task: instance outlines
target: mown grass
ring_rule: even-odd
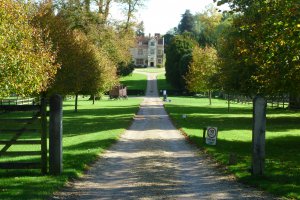
[[[300,113],[286,110],[267,109],[267,116],[266,147],[266,158],[265,175],[262,177],[252,177],[249,171],[251,165],[252,121],[252,105],[232,104],[230,112],[227,111],[227,102],[223,100],[214,99],[212,106],[208,106],[208,99],[189,97],[171,97],[172,101],[165,104],[167,110],[178,127],[183,129],[188,135],[191,140],[198,146],[202,147],[218,161],[228,167],[228,171],[234,174],[240,181],[260,188],[268,191],[276,195],[294,199],[300,199],[300,153],[299,149],[300,143]],[[218,127],[219,132],[216,146],[209,146],[202,143],[202,128],[207,126]],[[237,158],[237,163],[229,166],[228,163],[230,154],[235,154]],[[182,118],[183,113],[187,115],[187,118]]]
[[[129,126],[141,100],[140,98],[130,98],[127,100],[106,100],[96,101],[95,105],[86,99],[79,99],[79,108],[78,113],[73,112],[74,103],[73,99],[64,102],[63,121],[63,174],[60,176],[41,175],[40,170],[0,170],[0,200],[13,200],[26,199],[35,200],[46,199],[55,191],[62,187],[68,180],[79,177],[89,166],[92,163],[98,158],[101,153],[117,140],[120,134]],[[14,160],[36,160],[39,158],[27,156],[29,157],[18,157]],[[14,148],[21,150],[29,150],[27,146],[20,145]],[[8,114],[1,114],[0,119],[6,117]],[[37,136],[30,136],[31,139]],[[5,160],[1,157],[1,161]]]
[[[165,68],[152,68],[148,67],[150,68],[137,68],[136,67],[135,72],[139,72],[154,73],[165,73]]]
[[[157,82],[159,92],[161,90],[174,90],[174,88],[167,82],[165,78],[165,74],[163,73],[164,74],[159,74],[157,77]]]
[[[147,76],[143,74],[133,73],[130,75],[125,77],[121,77],[120,81],[123,85],[127,86],[127,89],[130,90],[143,90],[145,91],[147,87]]]

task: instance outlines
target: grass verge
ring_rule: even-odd
[[[153,73],[163,73],[164,75],[165,71],[165,68],[152,68],[148,67],[150,68],[136,68],[135,71],[136,72]]]
[[[165,78],[165,74],[161,74],[157,76],[157,79],[158,91],[163,90],[168,90],[166,91],[170,90],[174,90],[174,88],[168,83],[167,82]]]
[[[96,101],[95,105],[86,99],[79,99],[79,108],[78,113],[74,113],[74,100],[69,100],[64,102],[63,121],[63,166],[64,170],[62,176],[42,176],[39,170],[0,170],[0,200],[7,200],[25,199],[36,200],[47,199],[52,193],[62,187],[68,180],[79,177],[88,167],[88,166],[98,158],[101,153],[117,140],[120,135],[131,123],[133,115],[137,110],[142,99],[136,98],[130,98],[127,100],[108,100]],[[30,157],[17,157],[16,160],[31,160],[37,158]],[[21,150],[29,146],[18,145],[17,149]],[[0,119],[6,117],[5,114],[1,114]]]
[[[147,87],[147,76],[143,74],[132,73],[131,75],[125,77],[121,77],[120,81],[123,85],[127,86],[127,89],[130,90],[143,90],[145,91]]]
[[[226,101],[214,99],[212,106],[208,106],[208,99],[188,97],[171,97],[171,102],[165,103],[165,107],[178,128],[182,128],[188,135],[191,141],[200,147],[202,147],[220,163],[227,166],[228,171],[236,176],[239,181],[258,187],[271,193],[293,199],[300,199],[300,153],[299,149],[300,141],[300,113],[287,110],[268,109],[267,114],[266,149],[266,158],[265,175],[262,177],[252,177],[248,170],[251,166],[252,120],[252,109],[251,105],[232,104],[230,112],[227,112],[227,106]],[[211,126],[218,127],[219,132],[217,146],[209,146],[202,143],[202,127]],[[228,166],[229,154],[236,154],[236,163]],[[183,113],[187,115],[187,118],[182,118]]]

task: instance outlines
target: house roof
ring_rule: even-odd
[[[149,41],[149,40],[154,39],[156,39],[158,42],[158,44],[162,45],[164,44],[164,40],[163,39],[160,35],[161,34],[157,34],[156,32],[155,36],[138,36],[137,39],[137,43],[138,45],[141,41],[143,45],[148,45]]]

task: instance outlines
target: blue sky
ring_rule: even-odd
[[[214,0],[146,0],[144,8],[140,8],[140,12],[136,14],[138,21],[144,21],[145,31],[146,35],[150,33],[153,35],[155,33],[159,33],[163,34],[174,27],[178,27],[177,26],[181,19],[182,14],[188,9],[190,10],[192,14],[203,11],[207,5],[212,4]],[[114,15],[115,16],[119,15],[116,12]],[[114,11],[117,12],[119,11]]]

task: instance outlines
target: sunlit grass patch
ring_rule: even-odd
[[[228,165],[230,154],[236,155],[236,163],[232,165],[227,166],[228,170],[236,175],[240,181],[262,188],[274,194],[296,199],[300,199],[300,153],[299,149],[300,143],[300,112],[285,110],[267,109],[267,116],[266,145],[266,164],[264,177],[252,177],[249,171],[251,165],[252,139],[252,105],[244,104],[232,104],[229,113],[227,109],[227,101],[214,98],[211,106],[208,105],[208,99],[204,98],[184,97],[170,97],[171,101],[164,104],[171,117],[178,127],[184,130],[195,144],[202,147],[219,162],[225,165]],[[208,126],[218,127],[219,132],[216,146],[209,146],[202,143],[202,128]],[[184,119],[182,115],[188,116]]]
[[[45,199],[59,188],[63,186],[68,179],[79,177],[88,166],[97,159],[102,152],[109,147],[112,143],[116,142],[121,133],[130,125],[132,118],[137,111],[142,98],[128,98],[128,100],[107,100],[107,97],[100,101],[96,101],[95,106],[87,97],[79,99],[78,106],[78,112],[74,113],[74,98],[64,102],[63,119],[63,174],[60,176],[41,175],[40,170],[0,170],[0,199],[7,199],[11,200],[22,199]],[[25,157],[18,157],[14,160],[26,160],[38,159],[31,156]],[[29,148],[18,144],[16,148],[19,150],[25,148]],[[5,114],[1,114],[0,119],[5,117]]]

